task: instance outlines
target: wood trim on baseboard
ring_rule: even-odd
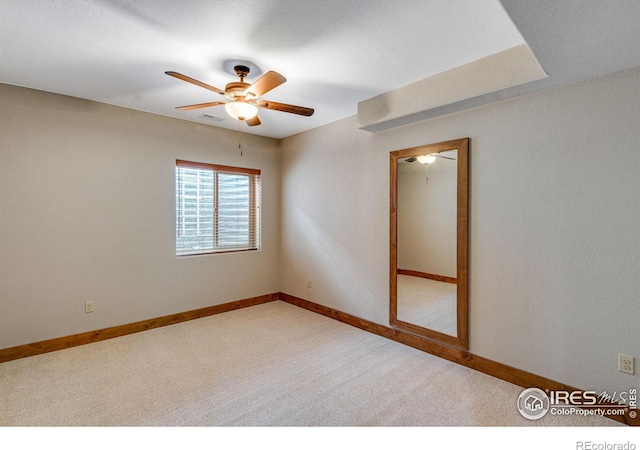
[[[439,275],[422,272],[404,269],[397,269],[397,275],[405,275],[423,278],[432,280],[454,284],[457,284],[457,278]]]
[[[473,354],[467,351],[445,345],[410,333],[402,330],[392,328],[366,320],[338,310],[321,305],[284,293],[279,293],[280,300],[285,302],[334,319],[344,323],[395,341],[448,360],[511,383],[526,388],[536,387],[541,389],[556,390],[564,390],[572,392],[581,390],[559,382]],[[622,416],[608,416],[608,418],[628,425],[640,426],[640,418],[631,419],[628,415]],[[514,410],[516,400],[514,398]]]
[[[279,293],[275,293],[231,302],[199,309],[174,314],[118,326],[37,342],[4,349],[0,349],[0,363],[59,350],[92,343],[125,335],[196,319],[253,306],[279,300]]]
[[[452,347],[397,329],[392,328],[284,293],[275,293],[170,315],[133,323],[38,342],[4,349],[0,349],[0,363],[96,342],[200,318],[280,300],[339,321],[344,323],[448,360],[525,388],[534,387],[551,390],[564,390],[572,392],[581,390],[522,370],[475,355],[467,351]],[[627,415],[623,416],[605,416],[621,423],[634,426],[640,426],[640,418],[633,419]]]

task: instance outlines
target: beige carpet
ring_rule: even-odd
[[[500,380],[282,302],[275,302],[52,353],[0,364],[0,426],[304,426],[553,426],[614,426],[617,422],[599,417],[546,417],[536,422],[523,419],[516,410],[516,400],[522,389]]]
[[[457,336],[457,285],[409,275],[397,275],[397,302],[398,308],[397,313],[398,319],[407,322],[447,334],[453,336]]]

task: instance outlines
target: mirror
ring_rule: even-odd
[[[390,152],[390,230],[390,323],[392,327],[413,333],[457,348],[468,349],[468,154],[469,138],[455,140]]]

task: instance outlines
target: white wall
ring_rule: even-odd
[[[282,141],[281,154],[281,248],[280,291],[347,312],[380,323],[387,323],[388,299],[388,220],[389,190],[388,186],[389,156],[373,150],[374,135],[366,131],[358,130],[356,118],[352,117],[290,137]],[[307,288],[307,279],[313,279],[312,289]]]
[[[243,133],[244,156],[240,157],[236,132],[53,94],[0,84],[0,292],[0,349],[13,346],[190,310],[278,291],[277,268],[279,245],[278,141]],[[263,186],[263,247],[261,252],[225,254],[182,258],[175,257],[174,168],[176,158],[261,169]],[[95,313],[84,314],[84,303],[87,299],[95,302]]]
[[[627,71],[506,100],[374,134],[358,130],[355,116],[284,140],[281,157],[282,222],[280,290],[382,324],[388,324],[389,188],[389,151],[470,136],[470,351],[475,354],[584,389],[619,391],[638,386],[638,377],[617,372],[617,352],[640,357],[640,206],[640,120],[640,67]],[[314,279],[313,289],[306,288],[306,278]]]
[[[397,247],[398,269],[410,270],[455,278],[457,277],[457,161],[439,158],[434,163],[425,166],[416,161],[412,163],[399,162],[397,172],[398,177],[397,208],[398,232]]]

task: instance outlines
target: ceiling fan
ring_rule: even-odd
[[[250,126],[256,126],[262,124],[257,116],[259,108],[274,110],[305,116],[311,116],[315,109],[259,99],[264,94],[286,82],[286,78],[280,74],[274,71],[267,72],[252,84],[243,81],[250,71],[249,67],[242,65],[236,65],[234,69],[240,81],[228,83],[223,90],[217,88],[179,73],[172,71],[164,72],[168,75],[206,89],[226,97],[231,101],[217,101],[176,107],[176,109],[183,111],[224,105],[227,113],[236,119],[245,121]]]

